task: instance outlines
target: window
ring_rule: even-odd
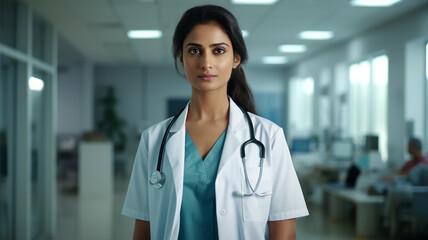
[[[373,134],[379,136],[379,150],[384,161],[387,159],[387,105],[388,67],[388,58],[385,54],[374,58],[351,65],[349,73],[350,87],[350,133],[356,143],[360,145],[364,145],[364,137],[369,134]]]
[[[314,79],[309,77],[304,79],[299,78],[295,78],[291,79],[289,86],[289,131],[293,130],[293,135],[303,135],[307,136],[311,134],[313,127],[313,107],[314,85]]]
[[[425,60],[425,82],[425,108],[424,106],[425,112],[425,121],[424,121],[426,125],[425,126],[425,142],[428,142],[428,103],[428,43],[426,43]],[[428,152],[428,149],[425,150]],[[426,146],[428,145],[427,143]]]
[[[426,80],[428,80],[428,42],[426,45],[426,55],[425,53],[426,57],[425,64],[426,64],[425,69],[426,75],[425,73],[426,77]]]
[[[350,133],[354,138],[354,140],[358,143],[369,130],[369,121],[368,110],[370,106],[369,101],[369,94],[370,72],[370,65],[368,61],[363,62],[351,65],[350,70],[350,77],[349,75],[350,83]]]

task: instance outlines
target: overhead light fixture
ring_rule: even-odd
[[[329,31],[304,31],[298,34],[301,39],[320,40],[325,40],[330,39],[334,36],[333,32]]]
[[[257,5],[271,5],[277,2],[277,0],[232,0],[231,2],[234,4]]]
[[[38,78],[34,77],[30,77],[29,80],[29,86],[30,90],[37,91],[42,91],[44,87],[44,81]]]
[[[243,38],[244,38],[248,37],[249,33],[247,30],[241,30]]]
[[[307,49],[305,45],[291,44],[283,44],[285,45],[280,45],[278,49],[279,49],[280,52],[289,53],[298,53],[305,52]]]
[[[285,56],[267,56],[262,58],[262,62],[265,64],[283,64],[287,63],[288,60],[287,59]]]
[[[158,30],[132,30],[128,31],[128,37],[132,39],[157,39],[162,37],[162,31]]]
[[[350,6],[363,7],[388,7],[393,5],[401,1],[402,0],[351,0],[350,4],[352,5]]]

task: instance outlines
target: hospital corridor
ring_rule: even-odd
[[[411,240],[428,239],[428,0],[89,0],[0,0],[0,240],[112,240],[133,239],[135,223],[135,234],[153,239],[271,239],[282,234],[301,240]]]

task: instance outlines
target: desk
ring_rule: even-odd
[[[344,213],[343,208],[344,204],[344,200],[352,202],[356,205],[356,232],[358,237],[364,237],[375,236],[376,234],[378,223],[376,216],[376,206],[383,203],[385,199],[384,196],[372,196],[367,194],[367,193],[351,189],[337,188],[331,186],[325,185],[324,190],[330,195],[329,202],[329,217],[333,220],[340,220],[344,218]]]
[[[352,164],[352,162],[350,161],[336,161],[332,159],[327,159],[324,161],[314,166],[316,171],[324,178],[326,182],[337,182],[344,181],[348,171]]]
[[[78,191],[78,221],[79,239],[86,240],[101,239],[108,240],[113,239],[113,196],[113,145],[110,141],[100,142],[88,142],[82,141],[79,147],[79,184]]]

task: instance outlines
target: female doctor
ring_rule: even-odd
[[[183,111],[176,116],[173,123],[168,119],[153,126],[143,132],[137,153],[122,213],[136,219],[133,239],[295,239],[295,218],[309,215],[292,162],[282,129],[270,121],[255,115],[255,108],[251,92],[247,84],[242,65],[247,59],[247,50],[236,19],[229,11],[219,6],[207,5],[192,8],[185,12],[176,28],[173,39],[173,56],[181,65],[192,90],[191,100]],[[264,145],[262,146],[253,142],[245,145],[243,160],[241,147],[252,135]],[[164,148],[161,158],[161,168],[158,167],[160,148]],[[151,176],[156,171],[160,171],[159,178]],[[167,142],[162,144],[164,134]]]

